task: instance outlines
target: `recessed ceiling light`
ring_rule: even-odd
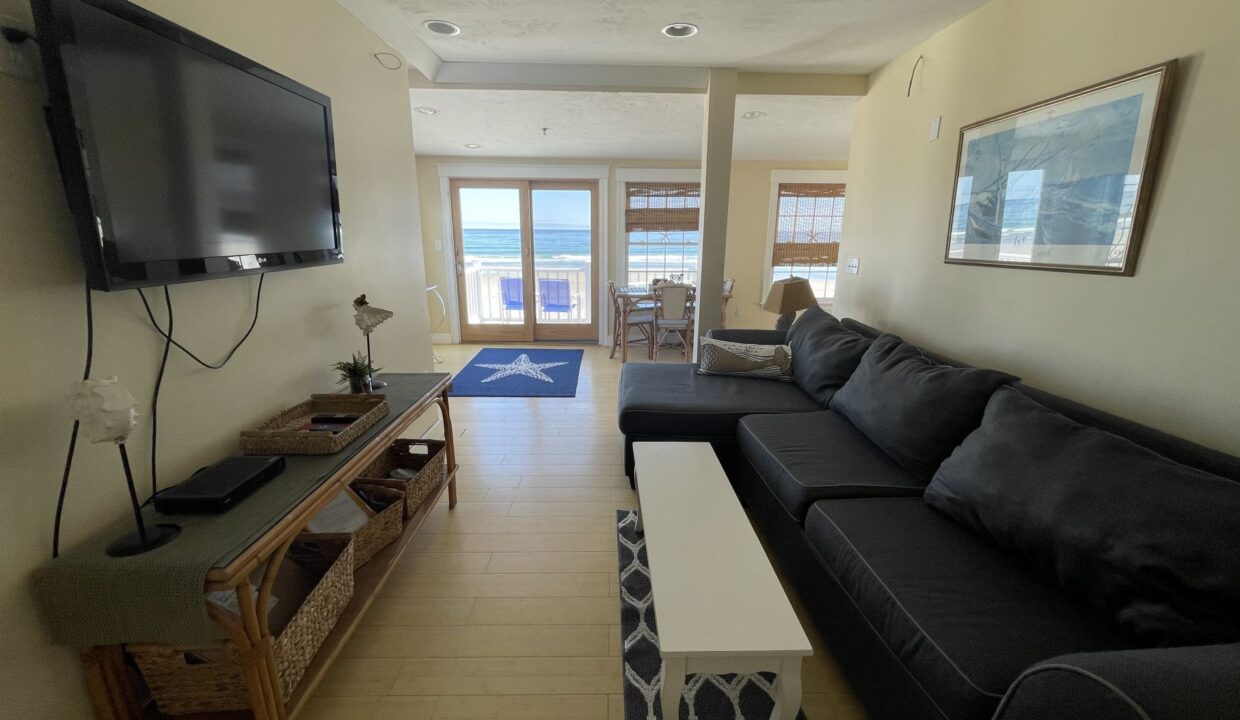
[[[431,19],[423,22],[421,27],[432,33],[445,36],[455,36],[461,34],[461,28],[457,25],[448,21]]]
[[[668,37],[677,38],[684,38],[696,35],[699,31],[698,27],[689,23],[673,23],[662,28],[662,33]]]
[[[751,120],[758,119],[765,117],[767,113],[760,111],[751,111],[743,114],[742,118]]]
[[[435,108],[426,106],[421,106],[413,108],[415,111],[421,114],[430,116],[438,114],[439,111]]]
[[[482,147],[480,144],[474,143],[468,143],[464,144],[465,148],[473,150],[474,149],[478,149]]]

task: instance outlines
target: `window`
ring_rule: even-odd
[[[829,301],[834,298],[845,197],[845,182],[775,182],[774,234],[770,264],[772,281],[798,276],[808,279],[820,301]]]
[[[699,261],[700,237],[699,228],[700,184],[684,182],[627,182],[625,186],[624,222],[628,284],[648,284],[654,279],[681,276],[684,282],[696,284]]]

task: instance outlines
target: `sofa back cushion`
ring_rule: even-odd
[[[1182,465],[1111,433],[1072,420],[1041,405],[1011,387],[996,391],[986,409],[982,423],[941,466],[926,491],[926,502],[1051,575],[1065,590],[1091,605],[1140,645],[1179,645],[1240,641],[1240,484]]]
[[[791,350],[793,379],[796,384],[823,407],[827,407],[832,397],[847,381],[856,369],[866,351],[873,341],[845,328],[835,317],[818,306],[814,306],[802,313],[787,332],[787,343]]]
[[[918,348],[886,333],[874,341],[863,357],[855,372],[831,400],[830,407],[846,417],[872,441],[909,472],[928,483],[935,471],[969,433],[977,428],[989,398],[996,389],[1018,379],[1006,373],[981,368],[958,368],[934,363]]]

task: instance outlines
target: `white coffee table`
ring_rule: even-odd
[[[772,719],[793,720],[801,707],[801,660],[813,650],[746,516],[709,443],[641,442],[634,444],[635,472],[639,501],[639,522],[644,531],[662,662],[662,707],[664,720],[677,720],[686,674],[776,672],[776,698]]]

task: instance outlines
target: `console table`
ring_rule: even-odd
[[[216,558],[202,579],[203,605],[208,616],[245,658],[245,675],[251,704],[250,710],[192,716],[216,719],[288,720],[300,714],[312,693],[389,576],[395,563],[447,489],[450,509],[456,505],[456,461],[448,398],[451,376],[443,373],[382,374],[391,410],[387,416],[339,453],[322,456],[288,456],[286,471],[227,513],[216,516],[163,516],[148,507],[144,512],[149,522],[176,522],[184,527],[180,538],[150,554],[159,553],[158,566],[167,568],[170,587],[205,552]],[[447,457],[445,476],[405,525],[401,535],[355,572],[353,597],[286,703],[283,699],[264,607],[278,562],[310,520],[348,487],[349,483],[417,419],[433,406],[441,410]],[[98,636],[107,641],[82,640],[82,634],[60,642],[90,648],[82,653],[85,684],[98,720],[134,720],[163,717],[145,699],[125,656],[125,642],[177,642],[180,638],[152,636],[117,637],[115,629],[100,628]],[[38,571],[40,598],[46,608],[62,600],[80,602],[80,598],[70,598],[74,583],[98,583],[101,576],[110,581],[102,550],[110,534],[104,533],[63,555]],[[246,543],[225,537],[221,523],[249,503],[248,512],[234,516],[238,522],[261,522],[262,527]],[[136,601],[146,612],[157,613],[163,594],[141,590],[151,585],[147,566],[147,582],[136,587]],[[230,613],[206,601],[205,592],[232,591],[237,599],[239,614]],[[251,589],[250,575],[268,562],[257,598]],[[86,594],[116,592],[119,588],[103,588]],[[88,628],[84,637],[95,637]]]

